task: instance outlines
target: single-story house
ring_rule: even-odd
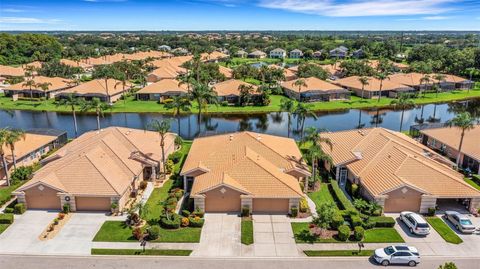
[[[329,54],[331,58],[340,58],[342,59],[347,57],[348,55],[348,48],[344,47],[345,46],[342,46],[335,48],[329,51]]]
[[[412,72],[414,73],[400,73],[389,76],[391,81],[409,86],[415,88],[417,91],[421,89],[424,90],[430,90],[434,84],[438,85],[442,91],[449,91],[457,89],[470,89],[474,87],[474,82],[464,78],[455,75],[443,74],[444,78],[440,81],[436,79],[436,74],[424,74],[418,73]],[[422,80],[426,76],[430,77],[428,82]]]
[[[225,78],[229,79],[233,78],[233,70],[227,67],[226,67],[219,65],[219,72],[225,76]]]
[[[172,50],[171,49],[171,53],[175,55],[185,55],[189,54],[189,51],[187,49],[179,47],[180,48],[176,48]]]
[[[461,129],[454,127],[444,127],[440,128],[424,129],[420,131],[420,139],[423,144],[431,148],[456,161],[457,157],[461,134]],[[480,174],[480,125],[476,125],[472,130],[465,131],[460,157],[460,166],[463,168],[468,168],[474,173]]]
[[[241,85],[251,86],[252,87],[252,91],[255,95],[258,87],[254,85],[240,80],[234,79],[230,79],[225,81],[216,83],[212,87],[213,89],[217,94],[219,101],[226,101],[229,103],[237,103],[240,96],[240,89],[239,89]]]
[[[188,86],[180,83],[180,82],[174,79],[164,79],[149,85],[143,88],[136,92],[137,100],[149,100],[162,101],[165,99],[171,98],[173,96],[177,96],[186,95],[188,92]]]
[[[170,46],[166,45],[159,45],[157,49],[161,51],[165,51],[167,52],[172,50]]]
[[[298,49],[293,49],[295,50],[290,51],[289,56],[289,58],[298,59],[303,57],[303,53],[302,51]]]
[[[288,81],[293,80],[297,78],[296,72],[288,68],[285,68],[281,66],[274,64],[272,64],[267,67],[271,68],[282,69],[284,72],[285,81]]]
[[[86,82],[72,88],[67,89],[57,96],[60,98],[62,98],[70,94],[72,94],[77,97],[81,97],[87,99],[85,100],[90,100],[94,98],[99,98],[102,102],[113,103],[119,100],[124,93],[130,89],[132,85],[128,81],[125,86],[121,81],[113,79],[108,79],[107,81],[104,79],[95,79],[88,82]]]
[[[224,60],[230,57],[229,55],[222,52],[216,51],[214,51],[210,53],[203,53],[199,56],[201,56],[201,60],[205,62],[216,62]]]
[[[362,85],[359,80],[360,76],[353,76],[333,81],[333,83],[350,91],[354,92],[356,96],[370,99],[374,98],[378,98],[380,93],[380,87],[381,81],[374,77],[368,77],[368,85],[364,85],[364,91],[362,94]],[[414,88],[385,79],[382,83],[382,96],[387,96],[392,98],[396,98],[400,93],[415,92]]]
[[[455,75],[447,74],[443,74],[444,77],[439,83],[442,90],[446,91],[458,89],[462,90],[474,88],[475,84],[475,82],[465,78],[460,77]],[[435,73],[430,76],[435,77]]]
[[[253,51],[246,56],[249,58],[264,58],[268,55],[264,52],[259,50],[254,50],[256,51]]]
[[[248,53],[247,52],[243,50],[240,50],[236,52],[235,55],[235,56],[240,58],[244,58],[248,56]]]
[[[303,161],[301,153],[296,143],[293,139],[251,132],[240,132],[199,138],[195,139],[180,174],[184,181],[184,188],[189,191],[195,207],[206,212],[240,212],[242,208],[248,207],[252,213],[288,213],[294,207],[298,208],[299,202],[304,195],[298,183],[311,175]]]
[[[363,49],[358,49],[352,52],[352,56],[353,58],[357,58],[358,59],[363,58],[365,57],[365,53]]]
[[[185,69],[181,67],[168,66],[164,66],[156,69],[149,73],[147,77],[147,82],[150,83],[157,82],[164,79],[175,79],[179,76],[186,73],[186,69]]]
[[[302,78],[306,85],[304,86],[298,86],[294,84],[301,78],[295,80],[283,82],[281,85],[284,90],[285,95],[296,100],[309,102],[320,101],[341,100],[345,100],[350,98],[350,92],[343,88],[326,81],[324,81],[315,77],[311,77],[307,78]]]
[[[453,169],[454,164],[422,144],[404,134],[382,128],[364,129],[322,133],[322,137],[330,139],[333,148],[323,144],[323,149],[332,159],[336,178],[343,189],[346,184],[354,183],[360,186],[360,194],[365,198],[376,202],[383,207],[385,212],[393,212],[410,211],[426,213],[429,208],[434,208],[438,205],[455,204],[457,200],[467,201],[470,209],[480,208],[480,192],[465,182],[462,175]]]
[[[312,56],[314,56],[312,57],[318,59],[322,57],[322,51],[318,50],[319,51],[315,51]]]
[[[25,74],[25,70],[21,67],[14,67],[10,66],[0,65],[0,76],[8,78],[13,77],[23,77]]]
[[[17,196],[19,202],[25,203],[28,209],[41,209],[60,210],[64,204],[69,204],[72,211],[110,211],[112,203],[118,205],[118,210],[122,210],[129,197],[137,191],[140,181],[156,178],[162,166],[160,138],[157,132],[117,127],[110,127],[102,130],[87,132],[58,150],[53,154],[42,161],[43,167],[35,173],[32,179],[16,190],[13,194]],[[165,140],[165,156],[170,154],[175,150],[174,141],[176,134],[169,133]]]
[[[22,97],[27,98],[45,98],[50,99],[63,92],[67,89],[73,86],[71,80],[58,77],[53,77],[35,76],[28,79],[32,79],[34,83],[31,87],[26,85],[28,78],[25,81],[15,84],[9,86],[4,89],[6,96],[12,96],[13,100],[17,100]],[[39,86],[44,83],[48,83],[48,89],[45,91]]]
[[[61,58],[60,63],[73,67],[79,67],[86,71],[92,71],[93,67],[93,65],[87,63],[81,60],[79,61],[75,61],[68,59],[62,59]]]
[[[15,160],[18,167],[31,165],[39,161],[41,157],[50,151],[59,147],[67,142],[67,135],[66,131],[51,129],[33,129],[25,131],[25,138],[15,143]],[[12,173],[14,160],[10,147],[4,145],[3,149],[6,154],[5,158],[8,170]],[[5,175],[2,163],[0,161],[0,185],[4,184]]]
[[[280,48],[276,48],[276,49],[271,50],[269,54],[270,58],[281,58],[281,59],[285,58],[287,54],[285,50]]]

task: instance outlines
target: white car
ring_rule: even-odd
[[[387,266],[391,264],[405,264],[411,266],[415,266],[420,263],[420,256],[417,249],[415,247],[403,246],[387,246],[389,247],[382,248],[375,250],[374,254],[374,258],[376,262],[384,266]]]
[[[446,211],[444,217],[454,225],[457,230],[463,233],[474,233],[476,230],[476,228],[468,217],[459,213],[455,211]]]
[[[417,235],[421,235],[425,236],[429,234],[430,232],[430,228],[426,220],[420,215],[416,213],[407,211],[405,211],[400,213],[400,218],[405,224],[409,229],[410,232]]]

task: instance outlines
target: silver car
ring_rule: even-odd
[[[420,215],[416,213],[408,211],[403,211],[405,212],[401,212],[400,217],[401,221],[404,222],[407,227],[411,233],[418,235],[425,236],[429,234],[430,232],[430,228],[426,220]]]
[[[418,251],[415,247],[403,246],[388,246],[388,247],[377,249],[375,250],[373,258],[374,258],[376,262],[384,266],[387,266],[391,264],[406,264],[410,266],[416,266],[420,261],[420,256]]]
[[[468,217],[459,213],[460,212],[452,211],[446,211],[444,216],[447,220],[451,222],[454,227],[459,231],[463,233],[474,233],[476,229],[476,228]]]

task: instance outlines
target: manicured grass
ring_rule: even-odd
[[[241,223],[241,243],[246,245],[250,245],[254,243],[253,223],[253,221],[251,220],[242,220]]]
[[[318,208],[323,204],[330,202],[336,204],[334,199],[330,191],[329,192],[328,184],[322,183],[320,188],[318,191],[314,192],[308,193],[309,198],[314,202],[317,208]]]
[[[366,230],[365,233],[364,243],[401,243],[405,242],[398,232],[393,228],[373,228],[375,229]],[[329,238],[325,239],[319,238],[310,234],[309,229],[309,223],[291,223],[292,228],[294,235],[296,243],[350,243],[356,241],[340,241],[335,238]]]
[[[132,235],[132,231],[131,227],[127,226],[124,221],[106,221],[97,233],[93,240],[93,241],[98,242],[128,242],[137,241]],[[151,242],[186,243],[198,243],[200,240],[201,228],[184,227],[186,228],[180,228],[175,230],[171,230],[160,228],[160,235],[158,239]]]
[[[427,222],[433,227],[446,242],[454,244],[459,244],[463,242],[463,241],[446,223],[441,219],[437,217],[426,217]]]
[[[1,234],[12,224],[0,224],[0,234]]]
[[[381,98],[379,102],[375,99],[364,99],[352,95],[350,100],[342,101],[320,102],[309,103],[314,111],[325,111],[382,107],[389,107],[393,98]],[[135,101],[133,96],[129,96],[125,101],[120,100],[114,104],[108,112],[139,112],[137,113],[153,112],[169,114],[173,113],[173,109],[168,109],[154,101]],[[258,113],[275,112],[280,111],[280,100],[287,97],[276,95],[270,95],[271,103],[267,106],[248,106],[244,107],[238,106],[221,106],[209,105],[203,113]],[[12,109],[23,110],[44,111],[71,112],[68,107],[59,107],[55,105],[55,100],[53,99],[44,102],[34,101],[12,101],[10,98],[0,95],[0,109]],[[438,103],[478,98],[480,97],[480,90],[477,86],[477,88],[469,92],[465,90],[439,93],[437,97],[435,93],[428,93],[424,96],[413,99],[414,103],[418,105],[421,104]],[[198,113],[198,104],[193,101],[192,113]]]
[[[465,181],[470,185],[478,190],[480,190],[480,185],[476,183],[477,182],[473,180],[468,178],[465,178]]]
[[[138,255],[161,256],[189,256],[193,250],[185,250],[163,249],[145,249],[145,251],[138,249],[97,249],[93,248],[95,249],[91,249],[91,254],[94,255]]]
[[[359,253],[358,250],[307,250],[303,252],[308,256],[310,257],[321,256],[332,256],[330,257],[337,256],[371,256],[374,254],[374,250],[363,250]]]
[[[11,193],[16,189],[25,183],[27,182],[25,181],[21,181],[6,187],[0,187],[0,206],[1,206],[10,200],[12,197]]]
[[[170,179],[166,181],[165,181],[163,186],[159,188],[155,188],[151,194],[145,205],[147,206],[149,210],[148,210],[147,214],[143,214],[142,218],[148,221],[153,221],[151,220],[158,221],[160,217],[160,216],[163,212],[163,207],[162,209],[161,203],[165,201],[168,197],[169,193],[169,190],[172,188],[174,181]]]

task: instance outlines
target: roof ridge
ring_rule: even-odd
[[[373,155],[371,159],[366,166],[364,166],[358,173],[358,177],[364,171],[374,163],[373,161],[377,159],[378,155],[383,152],[384,149],[389,145],[392,140],[387,137],[383,136],[383,137],[387,138],[388,141],[385,144],[378,152]],[[369,132],[360,142],[363,142],[366,138],[372,134],[372,132]],[[356,155],[352,153],[355,151],[351,150],[350,152],[355,156]],[[354,149],[360,144],[359,142]],[[375,161],[375,164],[379,162],[377,161]],[[381,133],[377,133],[378,136]]]
[[[290,166],[294,167],[295,166],[291,164],[292,162],[286,159],[286,157],[282,155],[278,152],[270,147],[261,140],[263,139],[260,139],[260,140],[253,136],[254,132],[244,131],[244,133],[248,134],[250,138],[254,140],[258,143],[259,143],[267,148],[283,159],[287,161],[287,164],[288,162]],[[281,139],[289,140],[288,139],[288,138],[281,137]],[[262,134],[262,135],[271,136],[271,135],[266,134]],[[259,133],[254,133],[259,135],[261,134]],[[248,147],[247,145],[246,147]],[[262,157],[263,159],[263,156]]]
[[[120,193],[118,191],[110,182],[95,164],[86,153],[85,155],[84,155],[87,160],[94,166],[97,171],[104,179],[107,183],[115,192],[116,193],[120,195]]]
[[[115,157],[128,169],[132,174],[136,175],[136,172],[131,170],[129,166],[124,160],[117,155],[116,151],[114,151],[102,138],[102,144],[106,146]],[[125,150],[129,151],[128,149]]]

